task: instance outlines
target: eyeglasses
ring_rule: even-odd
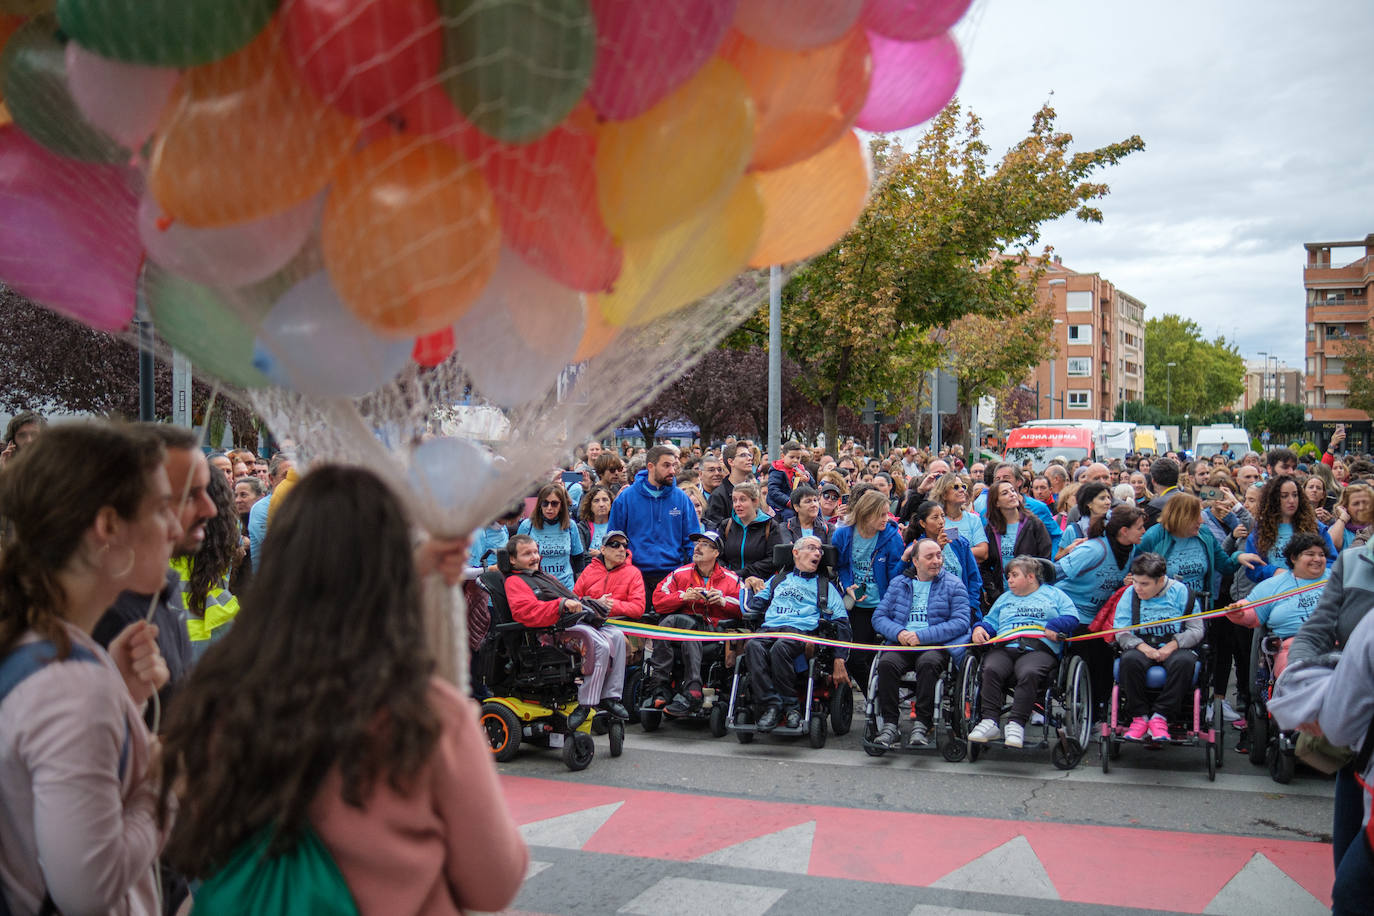
[[[603,543],[603,548],[623,549],[627,549],[628,545],[626,542],[618,541],[613,542],[607,542]]]
[[[557,500],[546,500],[541,503],[541,507],[550,507],[557,508],[562,505],[561,501]]]
[[[952,489],[959,490],[967,490],[968,488],[965,484],[961,483],[956,483],[951,486]]]

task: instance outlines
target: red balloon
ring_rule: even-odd
[[[436,367],[451,356],[455,348],[455,336],[451,326],[417,338],[412,353],[412,360],[422,367],[431,368]]]
[[[296,0],[285,4],[281,19],[289,59],[311,89],[342,112],[361,119],[377,119],[395,111],[405,102],[437,79],[443,55],[441,24],[435,0]]]

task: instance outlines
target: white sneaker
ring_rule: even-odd
[[[1031,725],[1043,725],[1045,722],[1044,714],[1038,711],[1033,711],[1030,718],[1029,723]]]
[[[1024,728],[1021,724],[1013,722],[1009,722],[1005,729],[1005,746],[1012,748],[1022,748],[1024,740]]]
[[[1001,731],[996,721],[992,719],[982,719],[969,734],[969,740],[975,743],[986,743],[1000,737]]]
[[[1241,714],[1236,711],[1227,701],[1223,700],[1222,707],[1222,713],[1223,719],[1227,722],[1232,722],[1242,718]]]

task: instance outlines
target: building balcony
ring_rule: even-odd
[[[1370,315],[1368,299],[1350,300],[1338,303],[1319,303],[1307,307],[1307,322],[1312,323],[1352,323],[1369,321]]]

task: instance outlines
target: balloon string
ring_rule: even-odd
[[[992,645],[1008,642],[1024,636],[1044,637],[1051,634],[1042,627],[1025,626],[1012,629],[980,643],[972,642],[910,646],[865,644],[790,632],[758,631],[734,633],[721,633],[666,627],[628,619],[617,619],[611,624],[629,634],[673,642],[716,642],[747,641],[755,639],[782,639],[835,648],[905,652],[918,652],[945,649],[973,648],[980,645]],[[1133,626],[1105,629],[1078,636],[1057,638],[1061,642],[1076,642],[1094,639],[1106,639],[1118,633],[1196,619],[1201,620],[1223,616],[1241,607],[1256,607],[1268,605],[1324,586],[1328,580],[1324,580],[1284,591],[1257,601],[1242,601],[1219,609],[1143,623]]]

